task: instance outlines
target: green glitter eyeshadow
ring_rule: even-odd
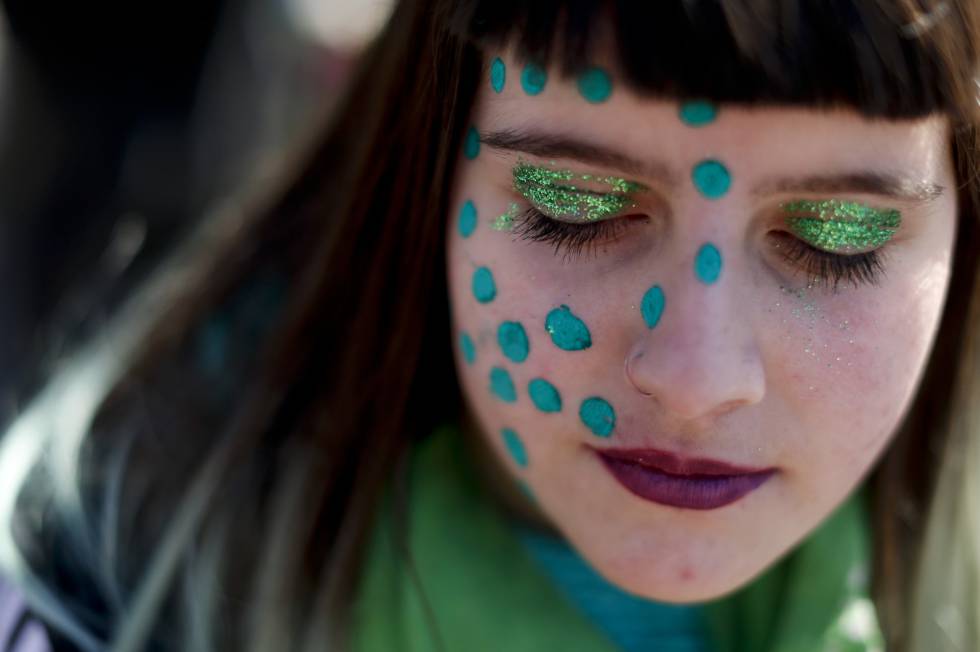
[[[631,194],[648,190],[643,184],[617,177],[575,173],[569,170],[555,169],[530,165],[519,161],[513,170],[514,188],[537,208],[551,217],[558,219],[571,219],[588,222],[600,220],[617,214],[635,205]],[[609,188],[597,190],[591,187],[581,187],[580,183]]]
[[[806,200],[785,203],[780,206],[784,212],[792,214],[785,219],[792,233],[814,247],[831,251],[871,249],[879,247],[891,239],[901,223],[900,211],[893,209],[876,209],[860,203],[834,200],[810,201]]]

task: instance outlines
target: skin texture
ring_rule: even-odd
[[[499,95],[483,83],[472,119],[482,137],[502,129],[569,136],[663,168],[670,178],[560,157],[519,154],[483,143],[475,160],[461,156],[447,226],[447,267],[455,335],[466,330],[477,345],[476,363],[467,365],[457,347],[458,370],[470,413],[470,435],[493,489],[525,516],[562,534],[601,575],[631,593],[680,604],[720,597],[752,580],[805,537],[852,493],[888,444],[911,401],[935,335],[949,278],[956,219],[955,186],[945,118],[937,117],[913,121],[867,121],[851,110],[824,111],[770,107],[747,109],[721,105],[715,120],[694,129],[679,118],[679,102],[635,96],[610,64],[613,94],[600,105],[584,101],[572,80],[549,69],[546,89],[532,97],[510,82]],[[519,158],[536,165],[554,164],[585,174],[622,176],[650,186],[622,216],[624,228],[577,254],[554,253],[554,246],[489,228],[515,202],[523,212],[529,204],[513,187],[512,170]],[[805,269],[781,255],[791,238],[780,204],[787,201],[843,199],[901,211],[903,223],[882,251],[884,272],[877,285],[844,281],[836,288],[812,282]],[[606,471],[591,447],[650,447],[752,467],[777,467],[777,474],[758,489],[728,506],[702,511],[667,507],[634,496]],[[855,189],[813,192],[780,190],[775,180],[869,172],[888,173],[945,189],[930,201],[906,201]],[[544,328],[547,313],[565,304],[589,327],[593,345],[577,352],[558,349]],[[731,187],[721,198],[707,199],[690,181],[693,167],[706,159],[722,161],[731,174]],[[578,418],[582,400],[599,395],[615,407],[617,422],[610,437],[595,437]],[[497,344],[497,329],[503,321],[519,321],[526,329],[531,354],[519,365],[506,359]],[[545,378],[560,391],[564,406],[557,414],[538,411],[526,391],[532,378]],[[724,262],[719,278],[708,286],[694,275],[694,256],[705,242],[718,247]],[[489,370],[496,366],[507,368],[518,391],[517,401],[505,404],[489,392]],[[472,271],[483,265],[492,270],[498,291],[492,303],[478,304],[471,291]],[[663,289],[666,305],[654,329],[647,327],[640,310],[643,294],[654,284]],[[472,235],[463,240],[453,219],[468,199],[481,217]],[[504,427],[518,433],[526,453],[526,467],[516,465],[499,433]],[[537,501],[531,504],[515,486],[524,480]],[[508,53],[499,53],[509,72],[522,68]]]

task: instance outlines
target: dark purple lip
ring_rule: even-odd
[[[640,497],[661,504],[681,508],[705,510],[718,508],[734,502],[760,486],[776,472],[775,468],[751,468],[735,466],[724,462],[700,458],[681,458],[671,453],[654,449],[593,449],[608,470],[627,490]]]

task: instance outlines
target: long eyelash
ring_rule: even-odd
[[[791,263],[802,268],[810,277],[810,283],[818,286],[822,285],[836,292],[841,282],[850,282],[856,286],[861,283],[877,285],[885,273],[883,262],[883,249],[848,255],[832,253],[816,248],[797,238],[791,236],[784,239],[785,245],[779,248],[783,256]]]
[[[556,220],[546,216],[534,207],[530,207],[515,218],[512,232],[521,239],[525,240],[548,243],[554,246],[554,252],[556,256],[563,251],[565,260],[580,254],[587,250],[592,256],[596,257],[598,244],[619,234],[624,225],[620,219],[601,220],[592,222],[572,223]]]

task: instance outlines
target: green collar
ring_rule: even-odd
[[[550,651],[615,652],[615,648],[588,619],[572,606],[526,553],[501,511],[479,486],[456,428],[439,428],[413,454],[406,521],[408,552],[398,545],[394,532],[390,492],[375,527],[359,594],[354,606],[352,651],[359,652],[533,652]],[[866,590],[868,535],[861,492],[856,492],[797,548],[747,586],[727,597],[705,604],[718,652],[806,652],[827,651],[866,652],[883,649],[882,637]],[[409,550],[414,564],[406,563]]]

